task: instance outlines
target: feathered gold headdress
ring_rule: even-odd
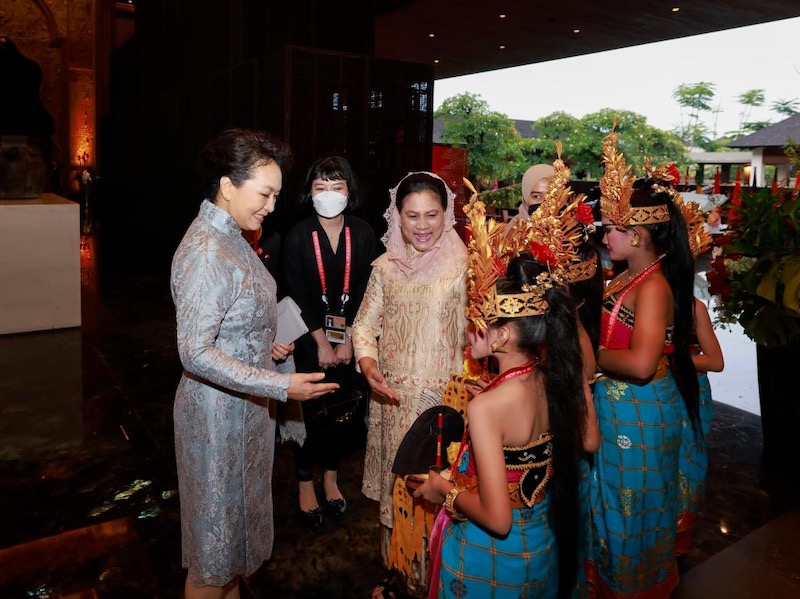
[[[705,226],[705,218],[699,204],[693,201],[685,201],[679,193],[674,204],[680,211],[686,223],[690,249],[693,257],[696,257],[704,253],[710,248],[713,243],[713,238]]]
[[[603,140],[603,160],[605,171],[600,180],[601,198],[601,211],[603,216],[619,227],[663,223],[669,221],[669,212],[666,205],[642,207],[632,207],[630,201],[633,191],[634,178],[630,166],[626,165],[624,157],[617,149],[618,133],[613,129]]]
[[[581,260],[580,247],[595,230],[591,207],[584,203],[584,194],[575,195],[568,187],[570,172],[561,158],[561,143],[556,143],[556,149],[559,156],[553,164],[554,174],[549,183],[545,197],[539,209],[530,216],[530,225],[533,230],[528,248],[539,262],[546,263],[562,282],[572,283],[588,279],[595,275],[597,264],[596,255],[586,260]]]
[[[672,186],[666,186],[658,184],[653,185],[654,190],[667,193],[673,200],[680,194],[674,186],[678,184],[680,180],[680,175],[675,162],[669,162],[653,167],[649,157],[645,157],[644,162],[645,170],[645,174],[647,178],[659,181],[669,182]]]
[[[544,289],[532,289],[519,294],[498,296],[496,290],[496,280],[505,273],[509,261],[524,251],[527,244],[527,230],[524,226],[516,228],[513,235],[504,236],[504,225],[486,216],[485,206],[471,182],[464,178],[465,185],[472,191],[472,196],[463,209],[470,221],[470,241],[468,245],[468,256],[469,262],[467,285],[469,301],[465,311],[466,317],[474,323],[477,328],[484,329],[500,317],[516,317],[541,314],[547,310],[547,304],[543,297]]]
[[[486,217],[485,207],[471,183],[465,179],[465,183],[473,195],[464,210],[470,221],[471,238],[469,245],[468,295],[469,300],[465,315],[479,328],[485,328],[499,318],[518,317],[545,314],[549,307],[544,297],[546,291],[554,286],[577,280],[578,273],[594,272],[596,265],[592,260],[582,262],[578,253],[579,246],[593,229],[591,222],[591,209],[582,202],[583,196],[574,197],[567,187],[569,172],[560,157],[554,164],[555,172],[542,205],[527,221],[514,221],[511,230],[504,234],[504,225]],[[534,284],[524,286],[520,294],[498,294],[496,288],[497,279],[504,275],[511,259],[527,252],[549,269],[538,275]]]

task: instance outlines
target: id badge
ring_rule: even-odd
[[[346,341],[346,335],[345,331],[346,325],[346,320],[344,316],[326,314],[325,319],[325,334],[329,342],[339,344],[344,344]]]

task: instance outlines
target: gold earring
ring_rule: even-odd
[[[630,241],[630,245],[633,247],[638,247],[640,244],[640,237],[638,233],[634,232],[634,233]]]
[[[500,344],[497,342],[493,342],[490,347],[492,353],[507,353],[507,351],[504,347],[504,344]]]

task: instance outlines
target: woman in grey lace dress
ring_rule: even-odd
[[[239,598],[239,577],[251,575],[271,554],[273,538],[271,479],[274,453],[276,401],[305,400],[333,391],[338,385],[320,383],[323,373],[295,374],[291,353],[293,346],[273,343],[276,326],[276,283],[244,238],[241,231],[255,231],[273,209],[282,185],[281,165],[289,154],[286,148],[261,131],[234,129],[223,132],[203,149],[200,169],[206,198],[175,253],[172,264],[171,287],[176,309],[178,350],[184,370],[176,393],[174,412],[176,453],[180,495],[183,566],[188,568],[185,598]],[[304,436],[302,423],[295,422],[285,435],[299,440]]]

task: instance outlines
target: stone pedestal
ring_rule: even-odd
[[[0,200],[0,334],[75,327],[81,325],[80,266],[80,223],[79,204],[53,194],[43,194],[40,198],[20,200]]]

